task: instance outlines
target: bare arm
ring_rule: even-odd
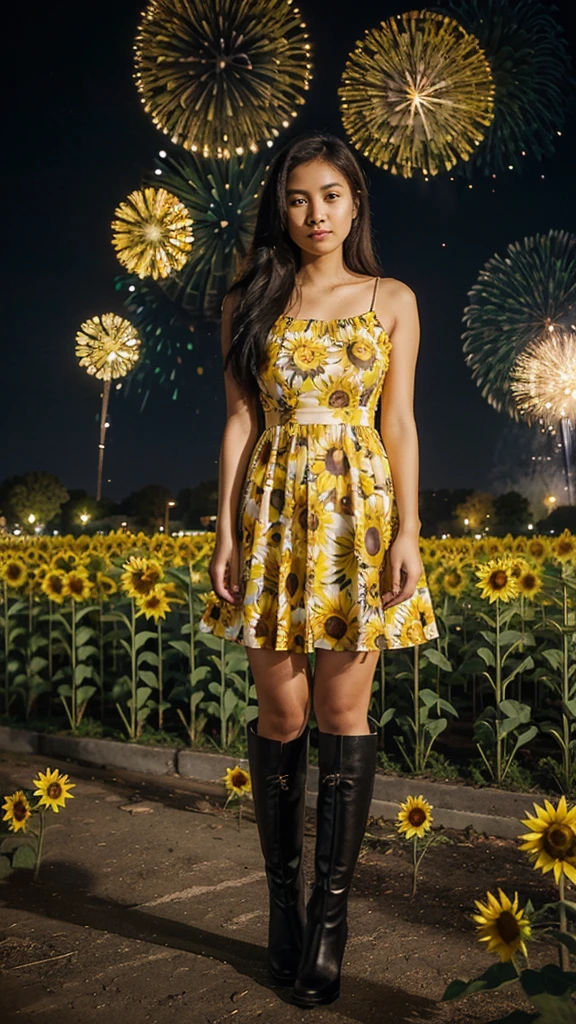
[[[397,282],[386,300],[395,310],[395,322],[390,336],[392,343],[390,362],[382,393],[380,431],[389,460],[399,517],[399,528],[391,550],[392,574],[392,591],[401,591],[395,600],[390,601],[388,607],[398,603],[413,595],[422,569],[418,539],[421,525],[418,508],[418,487],[419,465],[418,437],[413,408],[415,372],[420,339],[420,328],[416,295],[407,285]],[[382,305],[385,297],[379,297]]]
[[[219,467],[218,506],[215,547],[209,570],[215,592],[227,601],[236,602],[238,597],[230,589],[239,584],[239,564],[236,526],[240,497],[247,467],[258,433],[256,397],[243,391],[234,378],[230,366],[225,373],[225,385],[227,417],[220,450]],[[232,326],[232,313],[237,296],[231,295],[224,300],[222,309],[221,342],[223,359],[231,346]]]

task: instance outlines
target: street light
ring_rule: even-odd
[[[166,533],[168,532],[169,518],[169,509],[175,506],[176,502],[173,500],[167,500],[165,505],[164,528],[164,532]]]

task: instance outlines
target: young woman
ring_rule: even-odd
[[[406,284],[384,276],[373,252],[367,187],[361,170],[347,144],[329,134],[307,133],[290,142],[272,161],[263,187],[252,244],[242,271],[223,301],[222,331],[227,417],[221,449],[216,543],[209,570],[213,586],[199,629],[245,645],[257,692],[258,717],[250,722],[247,733],[253,800],[270,895],[268,964],[275,980],[293,984],[293,1000],[304,1007],[331,1002],[339,996],[341,965],[347,937],[347,899],[370,808],[377,754],[377,732],[368,717],[373,677],[380,650],[421,644],[439,635],[419,551],[418,482],[418,439],[413,413],[413,392],[419,337],[416,296]],[[306,906],[302,859],[310,710],[317,720],[319,777],[314,885]],[[378,427],[374,416],[380,399]]]

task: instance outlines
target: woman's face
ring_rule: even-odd
[[[324,160],[315,159],[299,165],[290,172],[287,182],[287,226],[290,237],[301,249],[315,256],[329,253],[342,244],[348,234],[357,211],[357,206],[346,178],[339,170]],[[314,237],[313,233],[320,230],[324,233]]]

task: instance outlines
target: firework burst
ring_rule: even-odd
[[[187,261],[192,245],[192,219],[183,203],[164,188],[157,189],[150,187],[132,192],[125,201],[118,206],[112,226],[114,232],[112,241],[120,263],[131,272],[141,277],[164,278],[181,269]]]
[[[144,107],[156,126],[176,144],[206,157],[228,158],[248,151],[257,152],[263,141],[270,145],[297,115],[297,107],[304,103],[312,72],[311,47],[300,11],[288,0],[150,0],[142,16],[136,39],[136,83]]]
[[[483,395],[494,408],[505,411],[519,423],[521,417],[516,401],[511,391],[511,373],[520,355],[531,345],[546,337],[550,328],[576,330],[576,235],[552,229],[548,234],[529,237],[508,246],[505,256],[495,255],[484,265],[477,282],[468,293],[471,301],[464,311],[463,350],[466,362]]]
[[[434,175],[450,169],[460,160],[467,160],[481,142],[493,116],[494,85],[489,65],[477,39],[452,18],[426,10],[397,15],[366,32],[364,40],[358,41],[347,62],[338,92],[343,124],[352,144],[373,162],[395,174],[411,177],[418,169],[425,175]]]
[[[476,36],[488,59],[495,85],[494,117],[487,129],[485,139],[468,161],[458,165],[455,171],[469,176],[478,169],[485,174],[500,170],[519,170],[526,157],[540,158],[552,156],[565,119],[565,113],[575,94],[568,44],[555,15],[556,6],[536,0],[446,0],[437,9],[458,20],[465,30]]]
[[[125,376],[136,363],[139,357],[140,340],[137,331],[129,321],[113,313],[106,313],[101,316],[96,316],[84,322],[76,336],[76,347],[75,352],[81,366],[85,367],[87,373],[105,381],[109,381]]]

